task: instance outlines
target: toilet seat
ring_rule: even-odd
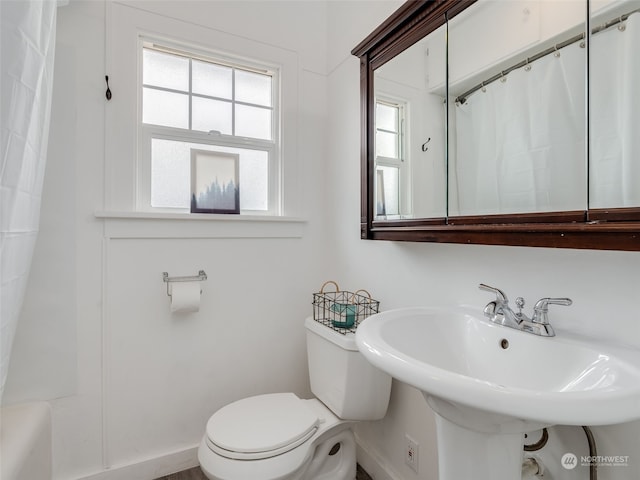
[[[322,421],[317,411],[309,407],[307,402],[300,399],[293,393],[278,393],[255,396],[243,399],[230,404],[217,411],[208,421],[206,429],[207,444],[212,451],[226,458],[242,460],[254,460],[270,458],[287,452],[302,444],[314,435]]]

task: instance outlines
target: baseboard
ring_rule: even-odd
[[[108,469],[85,476],[79,477],[75,480],[143,480],[154,479],[192,468],[199,465],[197,457],[198,445],[196,446],[126,465],[115,465]],[[360,440],[356,434],[357,452],[357,460],[364,470],[375,480],[401,480],[400,476],[393,471],[382,458],[380,454]]]
[[[366,472],[375,480],[400,480],[403,478],[396,473],[395,473],[391,467],[384,461],[379,453],[375,449],[361,441],[361,440],[356,433],[357,453],[357,461]]]
[[[108,469],[86,476],[81,477],[76,480],[147,480],[154,479],[174,473],[192,468],[199,465],[197,457],[198,446],[196,446],[130,464],[122,465],[115,465]]]

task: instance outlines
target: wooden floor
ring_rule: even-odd
[[[204,475],[199,467],[194,467],[194,468],[180,472],[176,473],[157,479],[158,480],[207,480],[207,477]]]
[[[191,469],[173,474],[157,479],[155,480],[207,480],[206,476],[204,475],[199,467],[196,467]],[[356,480],[373,480],[358,464],[357,469],[357,473]]]

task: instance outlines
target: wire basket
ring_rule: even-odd
[[[337,283],[333,281],[327,281],[322,286],[319,293],[313,293],[313,319],[340,333],[345,334],[350,332],[354,333],[359,323],[369,316],[378,313],[379,305],[379,301],[372,299],[371,295],[367,291],[362,289],[355,292],[341,291]],[[325,287],[330,284],[335,287],[335,291],[326,292]]]

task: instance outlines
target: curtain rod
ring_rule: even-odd
[[[454,99],[456,104],[464,104],[469,96],[479,90],[485,87],[489,84],[501,79],[506,79],[506,75],[519,68],[525,67],[529,64],[549,54],[558,52],[562,48],[584,39],[585,34],[581,33],[542,51],[506,69],[475,86]],[[605,23],[592,29],[592,34],[598,33],[624,21],[632,14],[640,12],[640,8],[630,12]]]

